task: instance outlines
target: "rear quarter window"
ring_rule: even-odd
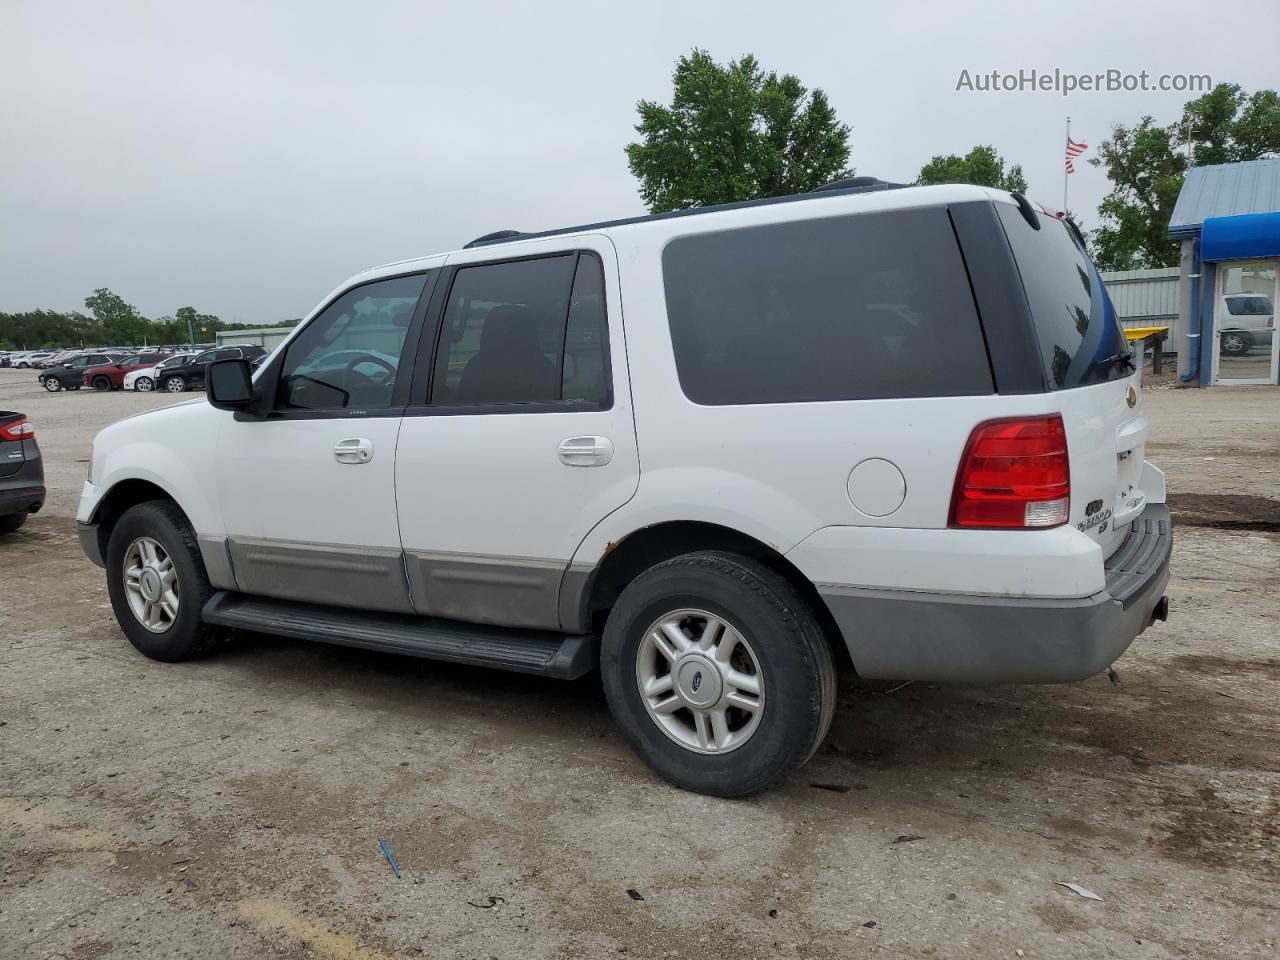
[[[700,234],[671,240],[662,254],[666,303],[677,371],[683,392],[693,402],[705,405],[773,403],[992,394],[993,383],[983,337],[958,245],[945,209],[929,208],[803,221]]]
[[[1040,230],[1034,229],[1014,205],[996,204],[1020,274],[1046,376],[1052,389],[1067,389],[1127,377],[1133,370],[1115,358],[1128,355],[1129,351],[1113,307],[1097,269],[1065,223],[1055,218],[1039,215]]]

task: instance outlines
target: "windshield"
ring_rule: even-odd
[[[1130,353],[1112,304],[1096,268],[1066,223],[1053,217],[1038,215],[1040,230],[1032,229],[1015,205],[997,204],[1022,280],[1047,377],[1052,389],[1068,389],[1128,376],[1133,371],[1128,361]]]

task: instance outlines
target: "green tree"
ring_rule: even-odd
[[[177,341],[186,342],[190,334],[194,334],[194,342],[203,342],[212,341],[218,331],[237,325],[225,324],[215,315],[201,313],[191,306],[179,307],[175,313],[170,331]]]
[[[134,306],[106,288],[98,288],[84,302],[99,326],[101,339],[108,344],[140,344],[149,332],[149,323]]]
[[[1242,161],[1280,152],[1280,96],[1270,89],[1247,96],[1237,84],[1219,84],[1210,92],[1185,104],[1179,121],[1162,127],[1148,115],[1132,126],[1116,125],[1089,163],[1104,168],[1113,187],[1098,208],[1101,225],[1091,236],[1096,261],[1102,269],[1127,269],[1176,265],[1178,258],[1177,244],[1167,239],[1167,228],[1188,167],[1188,151],[1197,166]]]
[[[1089,160],[1092,165],[1104,167],[1113,188],[1097,208],[1101,224],[1092,234],[1095,258],[1100,268],[1114,270],[1176,265],[1178,256],[1177,245],[1167,238],[1167,227],[1185,175],[1186,157],[1175,150],[1172,129],[1156,125],[1148,115],[1132,127],[1115,125],[1110,138],[1100,143],[1097,156]]]
[[[956,155],[935,155],[921,170],[916,182],[923,185],[930,184],[964,183],[996,188],[1026,194],[1028,187],[1020,164],[1014,164],[1006,171],[1004,160],[991,145],[977,145],[963,157]]]
[[[724,65],[717,64],[706,51],[697,49],[678,60],[673,77],[674,94],[670,106],[642,100],[638,103],[640,140],[625,147],[630,170],[640,181],[640,194],[652,213],[803,192],[849,175],[849,126],[839,122],[823,90],[807,91],[796,76],[764,72],[751,54]]]

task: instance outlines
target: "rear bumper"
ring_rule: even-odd
[[[34,451],[34,456],[30,453],[17,472],[0,480],[0,515],[37,512],[44,504],[46,497],[42,459],[38,456],[38,451]]]
[[[1105,564],[1105,588],[1094,595],[1078,599],[1029,599],[824,586],[819,591],[842,632],[859,675],[866,678],[994,683],[1047,683],[1080,680],[1099,673],[1115,661],[1155,618],[1163,619],[1168,609],[1164,599],[1173,534],[1168,507],[1151,503],[1132,523],[1129,535]]]
[[[0,515],[10,515],[20,513],[33,513],[41,510],[46,498],[46,490],[44,486],[17,486],[12,488],[0,487]]]

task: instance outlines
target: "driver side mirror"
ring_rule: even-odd
[[[210,363],[207,372],[207,396],[210,404],[219,409],[236,411],[245,409],[255,402],[250,364],[242,359],[227,359]]]

